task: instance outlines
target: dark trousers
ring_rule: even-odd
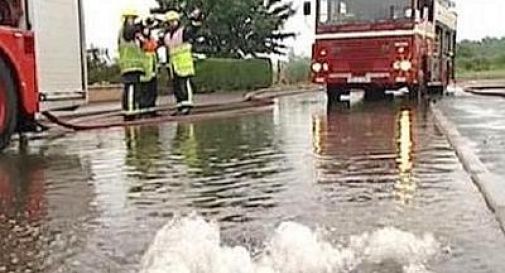
[[[124,84],[124,90],[122,98],[122,109],[127,113],[132,113],[140,108],[140,103],[142,91],[142,87],[140,81],[140,76],[143,74],[134,72],[135,73],[126,73],[122,75],[122,79]]]
[[[140,103],[140,108],[143,109],[153,108],[156,107],[156,104],[158,93],[157,94],[158,81],[156,77],[154,77],[151,81],[142,83],[142,91]]]
[[[191,77],[181,77],[174,74],[173,83],[174,93],[176,100],[178,109],[190,108],[193,107],[193,96],[194,86],[192,82]]]

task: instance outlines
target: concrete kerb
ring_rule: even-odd
[[[317,89],[312,85],[309,84],[305,85],[282,86],[267,88],[249,92],[244,95],[244,101],[249,101],[255,99],[265,99],[284,96],[301,94]],[[61,116],[67,119],[71,119],[83,117],[88,116],[110,114],[115,113],[121,111],[121,107],[111,107],[113,108],[103,110],[89,111],[81,113],[71,113]],[[164,108],[171,107],[170,105],[161,105],[160,108]],[[206,106],[204,105],[198,105],[195,107],[202,106]],[[175,105],[173,108],[175,109]]]
[[[435,118],[436,126],[442,131],[456,151],[458,157],[462,163],[465,169],[470,175],[472,179],[483,195],[490,209],[494,212],[503,232],[505,233],[505,184],[503,184],[502,178],[490,172],[474,152],[470,145],[470,142],[460,134],[456,127],[434,103],[430,105]]]
[[[489,80],[485,81],[472,81],[462,84],[464,92],[470,93],[475,95],[488,96],[505,97],[505,81],[501,80]]]

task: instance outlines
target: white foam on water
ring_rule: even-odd
[[[445,92],[447,95],[454,95],[459,93],[463,93],[464,91],[464,89],[462,87],[455,84],[449,84],[446,89]]]
[[[360,255],[369,261],[376,263],[387,260],[394,260],[405,265],[415,265],[424,264],[440,250],[440,246],[432,235],[427,234],[420,238],[411,233],[401,231],[395,228],[387,227],[374,232],[370,234],[367,233],[363,235],[351,238],[351,248],[360,251]]]
[[[208,222],[204,218],[195,215],[186,217],[174,219],[158,232],[152,244],[143,257],[140,273],[306,273],[329,273],[382,272],[380,268],[391,264],[400,270],[395,272],[412,273],[432,273],[427,268],[427,262],[441,251],[440,245],[432,235],[417,237],[413,234],[393,228],[386,228],[357,236],[352,236],[346,246],[333,244],[323,239],[320,233],[312,230],[308,227],[294,222],[285,222],[278,227],[259,255],[253,256],[244,246],[225,246],[221,241],[219,226],[213,222]],[[394,272],[390,270],[384,272]]]

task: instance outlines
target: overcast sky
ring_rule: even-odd
[[[96,46],[115,49],[115,45],[120,22],[120,13],[125,6],[132,5],[136,6],[142,12],[147,14],[150,6],[155,6],[155,0],[84,0],[86,23],[86,30],[87,42]],[[456,0],[459,14],[459,39],[480,39],[487,36],[496,37],[505,36],[505,17],[505,0]],[[296,52],[308,54],[313,37],[313,20],[305,18],[300,12],[288,22],[286,28],[299,34],[296,41],[292,42]],[[295,5],[300,11],[304,0],[294,0]]]

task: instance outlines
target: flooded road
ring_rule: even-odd
[[[406,102],[367,102],[347,108],[326,109],[324,94],[281,98],[272,110],[259,114],[189,123],[83,132],[56,139],[34,141],[26,151],[10,150],[0,160],[0,272],[155,272],[157,262],[168,272],[326,272],[404,272],[408,273],[501,272],[505,271],[505,239],[493,215],[463,169],[450,145],[435,127],[429,111]],[[194,213],[199,216],[177,217]],[[174,217],[178,220],[165,227]],[[203,219],[217,221],[210,224]]]
[[[505,177],[505,110],[503,106],[504,97],[471,95],[467,93],[462,93],[454,97],[441,102],[439,106],[451,121],[456,125],[459,132],[467,139],[471,142],[473,149],[488,169],[495,174]],[[486,89],[487,92],[505,92],[502,90]]]

